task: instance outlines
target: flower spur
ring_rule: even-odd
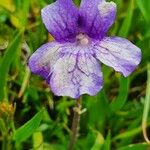
[[[101,89],[103,85],[103,77],[100,64],[102,63],[113,68],[118,72],[122,73],[125,77],[129,75],[137,66],[141,60],[141,50],[126,39],[118,37],[108,37],[106,34],[107,32],[114,22],[116,14],[116,4],[113,2],[107,2],[104,0],[82,0],[79,9],[73,4],[72,0],[58,0],[54,3],[49,5],[42,9],[42,20],[50,34],[52,34],[56,41],[47,43],[43,45],[36,51],[32,55],[29,60],[29,66],[32,72],[40,75],[45,78],[47,82],[50,86],[52,91],[55,95],[62,96],[69,96],[73,98],[77,98],[83,94],[96,95]]]

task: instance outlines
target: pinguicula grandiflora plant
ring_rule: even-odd
[[[92,96],[97,94],[101,90],[103,86],[103,75],[101,69],[101,63],[111,67],[118,72],[122,73],[126,77],[132,73],[140,62],[141,60],[141,50],[136,46],[126,39],[119,37],[111,37],[107,36],[107,32],[114,22],[116,14],[116,4],[113,2],[107,2],[104,0],[82,0],[79,9],[73,4],[72,0],[57,0],[56,2],[43,8],[41,12],[42,16],[42,20],[50,34],[54,37],[55,41],[47,43],[43,45],[30,57],[29,62],[29,66],[32,72],[41,76],[45,78],[47,82],[50,86],[51,90],[55,95],[60,96],[68,96],[77,99],[77,105],[80,109],[80,96],[83,94],[88,94]],[[77,130],[74,124],[79,121],[79,117],[76,116],[73,125],[73,139],[70,145],[73,145],[75,137]]]

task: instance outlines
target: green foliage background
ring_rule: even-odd
[[[2,150],[27,150],[31,149],[38,150],[63,150],[67,149],[69,138],[70,130],[73,114],[73,108],[75,101],[67,97],[57,97],[53,95],[44,80],[39,76],[31,74],[27,64],[29,56],[42,44],[52,39],[41,21],[40,10],[46,5],[53,2],[53,0],[0,0],[0,145]],[[110,68],[102,66],[104,74],[104,88],[97,96],[93,97],[86,95],[82,96],[82,104],[85,111],[81,116],[80,127],[80,132],[75,147],[76,150],[146,150],[150,149],[144,140],[141,127],[142,121],[147,120],[148,127],[150,124],[150,117],[148,113],[150,97],[150,69],[149,65],[150,57],[150,0],[113,0],[117,3],[118,11],[115,23],[109,31],[109,35],[116,35],[127,38],[141,48],[143,56],[141,64],[133,74],[127,78],[123,78],[120,74],[116,73]],[[79,0],[74,1],[79,6]],[[15,115],[13,112],[15,106]],[[145,112],[143,116],[143,109]]]

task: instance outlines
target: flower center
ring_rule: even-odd
[[[90,40],[89,42],[89,37],[86,35],[82,33],[81,33],[76,36],[77,42],[78,40],[80,44],[85,45],[89,44]]]

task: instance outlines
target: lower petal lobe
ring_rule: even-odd
[[[62,55],[63,57],[58,60],[54,66],[53,72],[52,73],[49,79],[49,82],[51,89],[54,93],[55,94],[59,96],[69,96],[73,98],[78,98],[83,94],[96,95],[98,91],[99,92],[102,87],[103,83],[102,77],[102,73],[100,69],[100,65],[98,61],[90,54],[85,52],[83,47],[74,47],[69,44],[64,47],[65,50],[68,49],[69,53],[62,51]],[[71,48],[72,52],[70,50]],[[86,51],[88,51],[87,48]],[[81,50],[82,52],[79,51]]]
[[[80,12],[79,23],[80,25],[82,30],[92,38],[101,39],[103,38],[110,27],[114,22],[116,14],[116,4],[113,2],[107,2],[104,0],[83,0],[81,1]]]
[[[38,50],[33,53],[29,60],[29,66],[32,72],[36,74],[38,74],[46,79],[51,88],[55,95],[62,96],[69,96],[73,98],[77,98],[81,95],[84,94],[95,95],[101,90],[103,83],[102,74],[99,61],[96,60],[93,56],[94,53],[91,45],[85,46],[87,45],[81,45],[77,43],[69,43],[71,42],[61,44],[57,42],[51,42],[53,43],[48,43],[41,46]]]
[[[74,4],[73,4],[72,0],[58,0],[54,3],[49,5],[42,9],[42,19],[45,25],[49,32],[53,35],[56,40],[57,41],[61,42],[66,41],[72,41],[75,37],[77,32],[78,22],[78,10]]]
[[[126,39],[118,37],[105,37],[104,39],[95,44],[95,54],[97,58],[98,59],[103,63],[109,66],[114,68],[117,71],[122,73],[125,77],[129,75],[130,75],[131,72],[134,71],[138,64],[140,63],[141,59],[141,50],[129,41]]]
[[[32,72],[41,76],[47,79],[52,70],[53,66],[60,57],[60,52],[59,54],[60,48],[59,44],[55,42],[50,42],[52,43],[48,43],[43,45],[33,53],[29,60],[29,66]]]

